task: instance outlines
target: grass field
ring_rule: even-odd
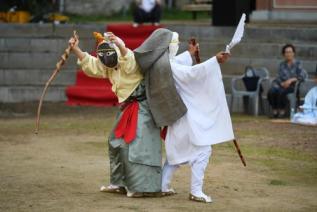
[[[131,9],[128,9],[130,10],[120,12],[110,16],[100,15],[88,15],[90,16],[71,14],[66,14],[68,15],[70,19],[70,23],[94,23],[123,22],[132,22],[133,18],[132,19],[133,15]],[[170,21],[192,21],[192,13],[190,12],[184,11],[177,9],[164,9],[162,12],[162,16],[161,21],[164,23]],[[211,18],[211,15],[206,12],[201,12],[197,14],[197,20],[194,22],[201,21],[206,21],[210,22]]]
[[[40,131],[38,135],[34,135],[34,114],[21,109],[16,114],[9,110],[1,110],[0,117],[0,211],[184,211],[317,211],[317,130],[313,127],[307,127],[288,124],[273,123],[265,117],[254,118],[250,116],[235,114],[233,118],[235,133],[247,162],[247,167],[243,167],[231,142],[214,146],[211,160],[206,172],[204,188],[206,193],[212,196],[214,203],[210,204],[195,203],[188,200],[190,169],[186,166],[182,167],[174,177],[173,186],[179,194],[171,197],[131,199],[121,195],[103,193],[99,192],[100,185],[109,183],[109,165],[106,138],[112,125],[117,108],[83,108],[75,107],[71,108],[59,105],[44,106]]]

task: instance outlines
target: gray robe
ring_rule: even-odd
[[[116,138],[114,132],[115,128],[123,113],[124,112],[120,111],[114,124],[114,127],[109,136],[109,147],[110,169],[110,180],[111,184],[123,187],[127,187],[132,192],[161,192],[161,180],[162,176],[161,165],[161,150],[160,129],[154,125],[147,101],[146,99],[139,102],[139,107],[136,137],[130,144],[126,144],[122,138]],[[131,96],[140,96],[144,91],[145,87],[142,81],[136,90],[133,93]]]
[[[146,95],[149,106],[155,122],[158,127],[171,125],[180,118],[188,111],[176,89],[171,69],[168,48],[172,37],[172,33],[170,30],[161,28],[154,31],[149,38],[145,40],[143,44],[138,48],[134,50],[135,58],[145,76]]]

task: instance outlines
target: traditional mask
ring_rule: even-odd
[[[175,57],[179,48],[179,37],[178,33],[174,32],[173,33],[172,39],[169,45],[169,58],[171,59]]]
[[[114,68],[117,66],[118,62],[118,56],[116,51],[112,45],[107,42],[102,42],[104,43],[99,44],[97,48],[97,55],[100,60],[106,67],[110,68]]]

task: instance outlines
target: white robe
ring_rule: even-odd
[[[304,103],[305,104],[300,107],[303,109],[303,112],[299,112],[295,114],[291,121],[294,123],[305,124],[313,125],[317,125],[317,86],[315,86],[306,94]]]
[[[166,150],[168,163],[172,165],[185,163],[196,157],[203,152],[207,152],[211,145],[232,140],[234,137],[230,115],[227,104],[220,67],[217,61],[216,56],[200,64],[192,66],[192,60],[188,50],[171,60],[171,66],[177,90],[185,104],[188,110],[186,114],[172,125],[168,127],[167,135],[165,140],[166,144]]]

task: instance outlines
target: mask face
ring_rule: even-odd
[[[112,47],[107,43],[102,43],[98,46],[97,50],[97,54],[99,59],[105,66],[109,68],[113,68],[117,66],[118,62],[118,57],[117,53],[113,47]]]
[[[173,33],[173,34],[171,42],[169,45],[169,55],[170,59],[174,58],[176,55],[178,51],[179,47],[179,37],[178,33],[174,32]]]

